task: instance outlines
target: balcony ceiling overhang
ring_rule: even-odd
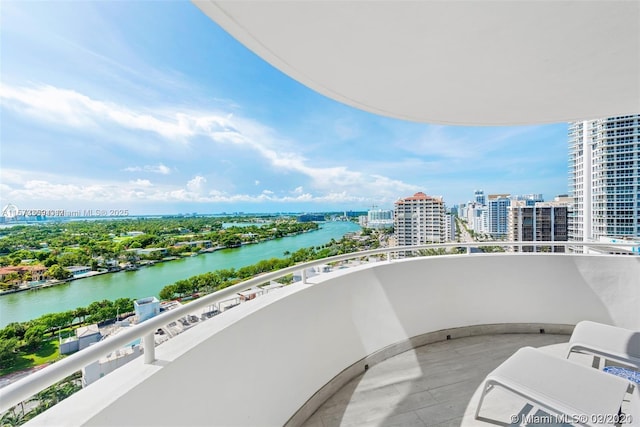
[[[640,113],[640,1],[257,1],[229,1],[193,0],[200,9],[243,44],[273,66],[310,88],[332,99],[369,112],[410,121],[458,125],[502,125],[548,123]]]

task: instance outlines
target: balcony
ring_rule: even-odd
[[[395,370],[400,379],[408,375],[420,383],[430,382],[435,374],[456,397],[456,405],[450,408],[458,423],[474,406],[473,396],[481,378],[495,365],[519,347],[531,344],[545,346],[566,341],[574,323],[587,319],[640,330],[640,256],[565,254],[480,253],[396,259],[394,253],[405,248],[377,250],[338,256],[266,274],[205,297],[157,317],[61,361],[0,391],[2,410],[136,338],[143,337],[145,354],[33,419],[29,425],[302,425],[307,419],[312,426],[323,415],[312,415],[325,402],[336,402],[335,393],[367,370],[394,375],[394,356],[409,360],[418,359],[422,364],[410,364],[410,371]],[[308,266],[340,262],[350,259],[362,261],[352,267],[321,274],[248,301],[192,328],[154,349],[152,331],[189,313],[198,312],[228,296]],[[389,414],[400,413],[416,386],[407,383],[399,390]],[[414,250],[450,246],[478,246],[474,244],[424,245]],[[498,406],[491,415],[499,419],[510,414]],[[374,405],[376,393],[363,391],[347,395],[371,397]],[[363,262],[381,255],[388,255],[384,261]],[[440,359],[430,359],[432,353],[439,353]],[[576,246],[576,242],[560,244],[555,245]],[[358,383],[367,385],[367,376]]]
[[[447,340],[415,348],[383,361],[356,377],[334,394],[304,423],[303,427],[320,427],[357,425],[440,426],[488,426],[493,422],[510,422],[510,415],[519,413],[526,403],[507,395],[493,396],[491,401],[485,400],[480,420],[474,420],[474,414],[478,403],[480,385],[487,374],[524,344],[536,347],[543,346],[542,350],[564,356],[565,342],[569,336],[562,334],[541,334],[536,333],[478,335]],[[506,401],[510,402],[508,407],[499,406]]]

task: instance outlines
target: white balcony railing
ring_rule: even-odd
[[[472,248],[491,246],[512,247],[564,247],[566,252],[569,248],[599,248],[609,251],[625,248],[631,253],[640,255],[637,243],[548,242],[514,242],[491,241],[485,242],[437,244],[386,248],[346,254],[300,264],[273,272],[263,274],[195,300],[176,309],[171,310],[128,329],[108,339],[95,344],[1,389],[0,390],[0,413],[28,398],[110,353],[142,337],[144,352],[144,361],[147,365],[155,361],[155,349],[154,334],[157,329],[199,310],[203,310],[233,296],[237,296],[238,292],[251,288],[302,270],[302,282],[306,283],[305,271],[309,268],[344,261],[373,257],[384,256],[387,262],[393,262],[398,253],[415,252],[431,249],[450,248],[466,248],[466,253],[458,256],[468,256]],[[554,253],[553,256],[567,256],[562,253]],[[532,253],[521,253],[522,256],[532,256]],[[471,256],[481,256],[484,254],[474,254]]]

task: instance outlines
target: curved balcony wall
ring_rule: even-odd
[[[640,330],[640,257],[589,255],[503,254],[415,258],[363,265],[313,277],[313,283],[293,285],[243,304],[178,336],[156,349],[157,362],[147,365],[137,359],[35,418],[29,425],[208,425],[243,426],[283,425],[320,389],[342,371],[370,355],[418,336],[441,330],[479,325],[523,324],[572,325],[584,318]]]

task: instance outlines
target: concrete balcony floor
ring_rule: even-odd
[[[474,416],[480,394],[480,386],[485,376],[520,348],[524,346],[541,347],[562,357],[569,335],[535,334],[502,334],[466,337],[422,346],[390,358],[372,367],[363,374],[353,379],[325,402],[303,425],[307,427],[358,426],[476,426],[509,425],[509,415],[517,414],[528,405],[525,401],[498,388],[491,391],[487,396],[480,415],[483,420],[475,420]]]

